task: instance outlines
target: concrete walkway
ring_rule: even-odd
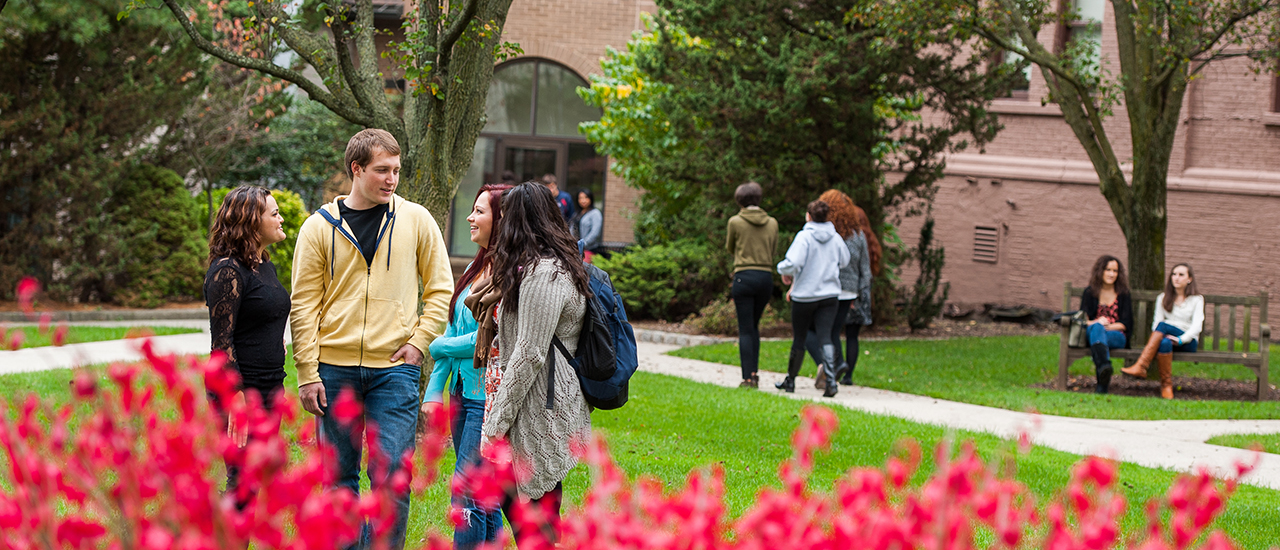
[[[797,392],[791,395],[773,389],[773,384],[781,380],[782,374],[762,371],[760,391],[955,429],[975,431],[1010,438],[1029,428],[1035,444],[1075,454],[1097,454],[1148,467],[1189,472],[1204,464],[1221,475],[1233,473],[1235,461],[1249,459],[1246,451],[1203,443],[1214,435],[1245,433],[1280,433],[1280,420],[1127,421],[1085,419],[1031,414],[862,387],[842,387],[836,398],[822,398],[809,378],[797,378]],[[136,341],[119,340],[13,351],[0,351],[0,374],[67,368],[80,365],[141,359]],[[664,354],[681,346],[651,342],[649,337],[638,343],[641,370],[734,388],[742,378],[738,367],[674,357]],[[155,346],[163,352],[204,354],[210,351],[208,332],[152,338]],[[1280,455],[1263,455],[1260,464],[1243,482],[1280,491]],[[142,324],[168,325],[177,323],[160,321]]]

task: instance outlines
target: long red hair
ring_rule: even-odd
[[[472,263],[459,279],[450,302],[449,310],[451,319],[457,299],[463,289],[475,281],[491,262],[488,248],[481,247]],[[483,184],[475,196],[479,198],[480,194],[488,192],[488,201],[492,215],[492,227],[490,231],[490,247],[494,243],[502,216],[501,203],[503,194],[513,186],[506,184]]]

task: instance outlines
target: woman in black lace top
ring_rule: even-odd
[[[226,354],[226,367],[239,373],[241,391],[236,394],[235,400],[254,399],[270,412],[276,394],[283,389],[285,353],[283,336],[291,305],[289,294],[280,283],[265,247],[285,239],[280,213],[276,201],[267,189],[253,186],[241,186],[228,194],[223,201],[210,232],[210,265],[204,282],[204,293],[209,311],[213,351]],[[253,492],[251,488],[238,486],[238,464],[228,464],[228,491],[237,490],[236,502],[243,507]],[[247,437],[244,426],[232,426],[220,403],[214,398],[214,405],[228,425],[229,432],[242,447]]]

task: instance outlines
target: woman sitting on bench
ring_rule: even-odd
[[[1082,293],[1081,308],[1090,320],[1086,329],[1097,380],[1095,393],[1108,394],[1110,380],[1113,372],[1109,349],[1126,348],[1133,325],[1132,303],[1123,266],[1117,258],[1104,254],[1096,261],[1091,274],[1089,285]]]
[[[1157,297],[1152,333],[1139,359],[1130,367],[1122,369],[1123,374],[1145,379],[1152,357],[1156,360],[1160,376],[1161,398],[1173,399],[1171,363],[1173,352],[1197,352],[1197,339],[1204,323],[1204,299],[1197,290],[1192,269],[1187,263],[1181,263],[1174,266],[1166,282],[1164,292]]]

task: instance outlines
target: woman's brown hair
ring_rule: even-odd
[[[491,258],[487,247],[481,247],[473,261],[460,278],[451,299],[449,309],[451,321],[456,302],[462,290],[475,281],[491,262]],[[492,217],[492,223],[490,233],[491,242],[496,235],[502,218],[501,202],[503,194],[513,186],[506,184],[483,184],[477,194],[477,199],[480,194],[488,192],[488,203]]]
[[[1118,258],[1110,255],[1102,255],[1096,260],[1091,272],[1089,283],[1089,287],[1095,297],[1099,296],[1104,283],[1104,276],[1107,265],[1113,261],[1117,263],[1117,276],[1114,286],[1115,292],[1119,295],[1128,294],[1130,290],[1128,286],[1127,278],[1123,264]]]
[[[572,236],[548,188],[539,183],[530,181],[518,185],[504,193],[502,201],[503,222],[491,239],[493,282],[502,292],[503,307],[513,311],[518,310],[520,286],[529,269],[541,258],[553,258],[568,274],[575,288],[584,296],[592,296],[585,267],[577,249],[576,240]]]
[[[1185,267],[1190,281],[1184,291],[1184,297],[1188,297],[1200,294],[1196,285],[1196,279],[1192,267],[1186,263],[1178,263],[1171,268],[1164,287],[1164,296],[1162,302],[1162,306],[1165,311],[1171,313],[1174,306],[1174,302],[1176,298],[1177,292],[1172,282],[1173,271],[1180,267]]]
[[[244,185],[230,191],[223,200],[210,230],[209,245],[209,262],[226,257],[233,258],[249,269],[254,269],[263,262],[269,260],[269,254],[262,245],[259,235],[259,228],[266,209],[266,199],[272,193],[264,187]]]

